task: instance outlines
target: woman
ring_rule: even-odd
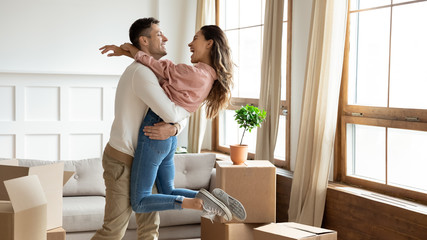
[[[232,65],[230,49],[224,32],[218,26],[210,25],[201,28],[194,37],[192,42],[188,44],[192,53],[191,60],[194,66],[182,64],[175,65],[170,60],[157,60],[130,44],[124,44],[120,47],[129,53],[138,61],[152,69],[159,79],[160,84],[170,99],[190,112],[194,112],[202,103],[206,104],[206,114],[208,118],[215,117],[219,111],[225,108],[230,100],[232,83]],[[203,210],[207,210],[202,203],[210,196],[203,188],[199,192],[187,189],[174,189],[174,164],[173,159],[176,146],[176,136],[163,140],[153,140],[144,135],[143,131],[144,127],[153,125],[162,121],[155,113],[149,110],[141,126],[131,172],[131,204],[134,212],[146,212],[185,208]],[[237,200],[229,196],[219,188],[213,192],[227,202],[232,201],[229,207],[233,216],[240,220],[244,220],[246,216],[244,208]],[[152,194],[152,187],[155,182],[160,194]],[[231,221],[231,216],[226,211],[224,218]]]

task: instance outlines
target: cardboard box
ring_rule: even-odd
[[[66,240],[66,234],[65,230],[61,227],[53,229],[47,231],[47,240]]]
[[[332,230],[324,229],[296,223],[292,222],[286,222],[284,223],[274,223],[270,224],[254,229],[254,240],[266,240],[264,239],[273,240],[297,240],[301,239],[308,240],[337,240],[337,232]]]
[[[10,180],[3,182],[10,201],[0,201],[0,240],[46,240],[47,210],[47,201],[44,195],[42,187],[38,177],[33,175]]]
[[[201,240],[236,240],[240,239],[245,240],[253,240],[253,229],[261,226],[264,224],[234,223],[229,223],[211,222],[208,218],[202,217],[201,220]]]
[[[45,230],[61,227],[62,225],[62,199],[63,191],[62,193],[63,186],[69,179],[73,175],[69,172],[64,172],[64,163],[56,163],[45,165],[28,167],[22,166],[18,166],[18,161],[14,159],[15,163],[11,164],[11,161],[5,161],[10,165],[3,165],[4,161],[0,161],[0,200],[9,200],[3,181],[29,175],[37,175],[41,184],[47,200],[47,226]]]
[[[245,223],[270,223],[276,221],[276,167],[268,161],[262,160],[249,160],[241,165],[235,165],[230,161],[218,161],[216,165],[216,187],[223,189],[226,192],[233,197],[237,199],[244,205],[247,215]],[[223,223],[228,222],[221,218],[216,218],[216,220]],[[235,219],[230,222],[240,222]]]

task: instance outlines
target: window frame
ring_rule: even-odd
[[[386,136],[385,143],[386,159],[385,166],[386,182],[385,184],[347,175],[347,161],[346,124],[355,124],[384,127],[410,130],[427,131],[427,109],[393,108],[389,107],[390,97],[389,99],[390,89],[390,73],[388,77],[388,92],[387,107],[376,107],[357,105],[349,105],[348,100],[349,60],[350,42],[350,14],[354,12],[358,12],[381,8],[390,7],[390,12],[394,6],[403,5],[427,1],[425,0],[418,0],[407,2],[360,10],[350,11],[350,3],[348,12],[347,25],[343,72],[340,97],[334,158],[334,170],[333,177],[335,181],[341,182],[346,184],[358,186],[366,189],[396,197],[407,199],[427,205],[427,193],[394,186],[387,184],[387,164],[388,158],[387,154],[388,140]],[[391,48],[389,48],[389,57],[388,61],[390,62]],[[390,19],[390,24],[392,20],[392,13]]]
[[[291,84],[291,55],[292,33],[292,4],[293,0],[288,0],[287,15],[287,25],[287,42],[286,71],[286,100],[281,100],[281,111],[280,115],[285,116],[286,118],[286,127],[285,147],[286,151],[285,155],[285,159],[281,159],[275,158],[273,163],[278,167],[290,170],[290,128]],[[213,119],[212,124],[212,149],[223,153],[230,154],[230,149],[228,146],[220,145],[219,142],[219,115]],[[259,107],[259,99],[251,98],[242,98],[232,97],[231,103],[227,108],[227,110],[237,110],[240,106],[248,104]],[[219,25],[220,14],[219,9],[220,0],[216,0],[216,24]],[[248,159],[255,159],[255,152],[248,152]],[[235,28],[238,29],[244,29],[248,27],[243,27],[241,28]]]

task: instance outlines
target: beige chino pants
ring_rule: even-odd
[[[96,234],[92,238],[92,240],[121,240],[125,233],[132,211],[130,203],[130,171],[131,166],[126,165],[125,163],[111,157],[104,153],[102,162],[104,170],[104,174],[103,175],[106,187],[106,203],[105,208],[104,223],[101,229],[97,230]],[[160,222],[160,218],[158,212],[153,212],[149,213],[137,213],[136,216],[138,240],[158,240],[158,230]]]

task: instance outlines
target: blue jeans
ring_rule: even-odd
[[[174,209],[182,209],[182,204],[184,197],[191,198],[195,198],[197,191],[185,189],[175,189],[174,184],[174,176],[175,172],[174,163],[174,155],[177,143],[176,135],[164,140],[153,140],[144,135],[143,128],[146,126],[151,126],[158,122],[163,121],[150,108],[139,130],[137,147],[132,165],[131,174],[131,187],[130,185],[131,205],[133,210],[138,213],[158,211]],[[160,194],[152,194],[152,187],[155,182],[159,193]]]

